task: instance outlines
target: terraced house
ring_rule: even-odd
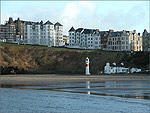
[[[139,33],[137,34],[135,30],[133,31],[127,31],[123,30],[123,31],[110,32],[108,36],[107,49],[107,50],[118,51],[142,51],[142,38]]]
[[[9,42],[9,43],[17,41],[16,40],[16,29],[15,24],[12,18],[10,17],[8,21],[5,21],[7,22],[3,25],[0,25],[0,41],[5,42]]]
[[[69,30],[69,48],[73,48],[88,49],[101,49],[101,37],[98,29],[89,29],[79,28],[75,30],[73,27]]]
[[[38,22],[27,22],[24,26],[24,38],[25,44],[39,45],[43,45],[51,47],[52,46],[62,46],[66,43],[63,40],[63,26],[59,23],[58,22],[54,24],[52,23],[49,20],[45,23],[42,22],[44,21]]]
[[[143,47],[143,51],[150,51],[150,33],[148,33],[146,29],[145,29],[142,35],[142,40],[143,38],[142,43]]]

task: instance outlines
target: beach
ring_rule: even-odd
[[[150,80],[150,76],[147,74],[141,74],[135,75],[137,74],[133,75],[135,74],[129,75],[130,74],[126,75],[122,75],[124,74],[118,75],[86,75],[88,76],[84,75],[66,75],[50,74],[45,74],[41,75],[1,75],[0,78],[0,84],[22,84],[39,85],[45,85],[51,83],[49,82],[54,83],[55,81],[55,83],[59,82],[57,83],[64,82],[79,82],[92,81],[90,82],[99,81],[122,81],[126,80],[124,81],[137,80]]]
[[[18,113],[25,112],[30,113],[37,112],[35,113],[48,112],[83,112],[87,113],[92,112],[96,113],[97,112],[113,112],[117,113],[124,112],[128,112],[132,113],[139,112],[145,113],[150,112],[150,105],[149,101],[150,97],[150,76],[146,75],[105,75],[68,75],[48,74],[43,75],[0,75],[0,90],[1,88],[0,99],[1,107],[0,112],[13,112]]]

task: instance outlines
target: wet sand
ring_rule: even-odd
[[[98,75],[92,75],[88,76],[82,75],[53,75],[47,75],[6,75],[0,76],[1,102],[2,104],[0,112],[13,112],[17,113],[26,112],[26,113],[33,112],[39,113],[44,112],[113,112],[117,113],[124,112],[143,112],[147,113],[150,112],[150,105],[149,101],[150,97],[150,76],[144,75],[114,75]]]
[[[1,75],[0,78],[0,84],[25,84],[30,85],[28,84],[33,85],[45,85],[51,83],[69,82],[83,82],[90,81],[94,82],[99,81],[122,81],[127,80],[125,81],[136,80],[150,80],[150,76],[147,74],[146,76],[145,74],[141,75],[143,74],[133,75],[134,74],[130,75],[131,74],[125,75],[120,74],[122,75],[87,75],[89,76],[83,75],[64,75],[50,74],[46,74],[44,75]]]

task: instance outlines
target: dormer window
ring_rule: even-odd
[[[41,25],[40,28],[43,29],[43,25]]]

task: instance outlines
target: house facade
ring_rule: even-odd
[[[100,33],[98,29],[87,29],[79,28],[75,30],[73,27],[69,30],[69,48],[73,48],[88,49],[101,49],[101,38]]]
[[[19,19],[21,18],[18,18],[18,19],[14,21],[16,29],[16,34],[20,41],[21,39],[23,42],[24,38],[24,26],[27,21],[23,21]]]
[[[19,40],[24,41],[24,26],[27,21],[23,21],[18,18],[18,19],[13,21],[12,17],[9,17],[9,20],[7,21],[6,22],[4,25],[0,25],[1,33],[0,31],[0,35],[1,41],[3,39],[7,41],[5,42],[13,42],[11,43],[16,42]]]
[[[54,24],[54,35],[55,33],[54,38],[54,46],[64,46],[65,44],[64,40],[63,39],[63,25],[62,25],[58,22]]]
[[[103,50],[107,50],[107,45],[108,39],[109,31],[100,31],[101,41],[101,49]]]
[[[2,41],[11,43],[12,42],[16,42],[16,29],[15,24],[12,18],[10,17],[8,21],[5,21],[7,22],[3,25],[0,25],[0,40]]]
[[[108,36],[107,46],[107,50],[116,51],[142,51],[142,38],[139,33],[138,35],[135,30],[133,31],[127,31],[123,30],[123,31],[110,32]]]
[[[38,22],[27,22],[24,26],[24,40],[25,44],[39,45],[43,45],[51,47],[52,46],[63,46],[64,44],[62,32],[63,32],[63,26],[59,23],[58,22],[55,24],[51,23],[49,20],[45,23],[42,22],[44,21]]]
[[[150,51],[150,33],[148,33],[146,29],[145,29],[142,35],[142,39],[143,51]]]

